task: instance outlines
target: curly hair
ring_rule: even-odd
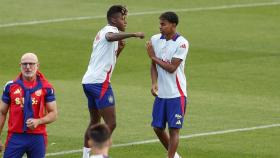
[[[121,13],[123,15],[127,15],[128,11],[126,7],[121,5],[114,5],[112,6],[111,6],[107,12],[107,19],[109,22],[111,18],[117,13]]]

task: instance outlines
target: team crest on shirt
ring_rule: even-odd
[[[39,97],[40,95],[41,97],[42,92],[41,88],[39,91],[38,89],[35,93],[35,95]]]
[[[113,103],[114,99],[112,95],[111,94],[108,98],[109,103]]]

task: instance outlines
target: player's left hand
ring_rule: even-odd
[[[135,37],[142,39],[144,39],[145,35],[143,32],[137,32],[133,34],[135,35]]]
[[[39,125],[41,124],[41,120],[39,119],[29,118],[31,119],[29,119],[26,121],[27,127],[33,130],[34,129]]]
[[[151,90],[152,95],[156,97],[158,95],[157,91],[158,93],[158,88],[157,84],[153,84]]]
[[[146,44],[146,49],[148,54],[150,58],[155,57],[155,54],[151,41],[147,41]]]

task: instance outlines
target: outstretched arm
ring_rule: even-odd
[[[119,41],[127,38],[136,37],[142,39],[144,38],[144,34],[143,32],[129,33],[122,32],[116,33],[108,32],[105,36],[107,40],[111,42],[115,41]]]

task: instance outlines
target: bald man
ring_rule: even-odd
[[[21,69],[21,72],[15,80],[6,83],[0,103],[0,134],[1,134],[6,118],[7,113],[9,112],[8,129],[8,133],[5,146],[6,146],[3,158],[22,158],[25,152],[28,158],[44,158],[45,156],[47,140],[46,125],[56,120],[57,116],[57,107],[55,99],[54,90],[52,86],[38,69],[39,69],[39,64],[37,56],[33,53],[25,53],[22,57],[19,65]],[[0,150],[3,151],[4,147],[0,141]]]

